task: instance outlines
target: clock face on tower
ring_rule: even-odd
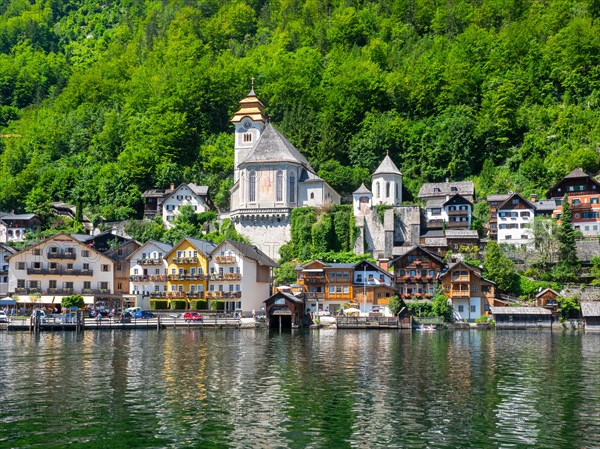
[[[250,120],[247,120],[243,122],[243,127],[247,129],[251,127],[251,123]]]

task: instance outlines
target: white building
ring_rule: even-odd
[[[6,245],[0,244],[0,296],[5,296],[8,292],[8,280],[9,264],[6,259],[10,256],[16,252],[16,250]]]
[[[454,228],[469,229],[472,221],[473,204],[459,193],[452,196],[448,196],[444,199],[438,199],[434,198],[427,200],[426,207],[426,213],[428,228],[433,229],[445,227],[450,228]]]
[[[225,240],[212,251],[209,263],[209,281],[207,299],[223,299],[225,303],[225,310],[233,311],[238,310],[247,313],[260,310],[264,302],[270,295],[271,269],[277,266],[275,262],[255,246],[229,240]]]
[[[129,286],[129,293],[135,296],[135,305],[144,309],[149,309],[150,306],[149,301],[151,292],[167,292],[167,261],[165,257],[172,249],[171,245],[165,243],[154,241],[148,241],[131,254],[128,257],[130,267]]]
[[[195,213],[202,213],[207,211],[211,208],[208,196],[208,186],[198,186],[192,183],[187,184],[182,184],[164,197],[162,205],[162,217],[165,228],[173,227],[173,222],[179,210],[183,206],[191,206]]]
[[[92,304],[100,300],[107,301],[114,299],[113,271],[115,261],[65,233],[59,233],[12,255],[8,257],[9,265],[9,293],[13,293],[18,297],[17,302],[21,304],[28,304],[60,305],[63,296],[78,294],[84,295],[85,304]]]
[[[394,279],[393,274],[366,260],[358,262],[354,267],[353,280],[354,296],[362,312],[367,313],[374,311],[380,312],[387,316],[391,315],[389,310],[388,303],[389,299],[395,294],[394,287]]]
[[[280,246],[290,240],[290,218],[291,210],[297,207],[310,206],[321,207],[340,202],[340,195],[318,176],[305,157],[268,121],[263,105],[252,90],[240,103],[240,108],[234,115],[231,121],[235,125],[234,172],[234,184],[230,192],[230,216],[238,232],[247,237],[259,248],[271,258],[278,258]]]
[[[497,233],[498,239],[498,243],[505,243],[514,245],[518,248],[525,247],[531,247],[533,244],[533,231],[531,226],[535,216],[536,208],[533,204],[525,199],[518,193],[513,193],[501,204],[497,207],[497,222],[498,228]]]
[[[386,156],[372,176],[372,182],[373,204],[378,205],[380,204],[392,206],[399,206],[402,202],[402,174],[391,159],[389,155]]]
[[[23,241],[28,233],[40,231],[41,226],[41,221],[38,215],[34,214],[14,214],[0,213],[0,243],[5,243],[13,241]]]

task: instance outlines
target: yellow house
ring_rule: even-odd
[[[187,237],[178,242],[173,248],[165,257],[167,261],[167,297],[170,299],[183,299],[187,300],[204,298],[208,287],[208,266],[210,253],[215,249],[216,245],[208,241]]]

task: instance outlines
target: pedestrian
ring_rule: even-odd
[[[97,315],[97,320],[98,324],[101,324],[102,319],[102,315],[99,311]]]

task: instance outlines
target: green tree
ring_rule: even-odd
[[[452,319],[452,306],[447,296],[443,292],[439,286],[438,287],[435,294],[432,300],[432,310],[434,315],[438,316],[443,318],[445,322],[450,322]]]
[[[83,308],[85,304],[82,296],[78,294],[74,294],[76,295],[67,296],[63,297],[61,301],[61,306],[64,308],[68,309],[72,307]]]
[[[500,291],[509,292],[513,291],[515,285],[516,275],[516,271],[514,267],[514,263],[503,253],[499,245],[495,242],[491,241],[486,246],[486,252],[483,264],[484,271],[486,278],[496,283],[497,286]]]
[[[297,274],[295,270],[296,262],[294,261],[290,261],[281,263],[279,267],[274,270],[275,277],[274,280],[274,285],[276,286],[293,284],[297,282]]]
[[[572,215],[570,205],[566,194],[562,202],[561,222],[558,230],[558,234],[559,252],[558,250],[559,261],[558,265],[553,272],[556,280],[561,282],[576,280],[579,269],[580,268],[576,250],[575,233],[572,223]]]
[[[403,306],[403,302],[399,299],[398,295],[394,295],[389,299],[388,303],[388,307],[390,311],[391,314],[395,316],[399,313]]]
[[[560,304],[561,320],[563,321],[570,318],[575,318],[576,313],[580,308],[580,298],[576,296],[572,297],[563,297],[557,298]]]

